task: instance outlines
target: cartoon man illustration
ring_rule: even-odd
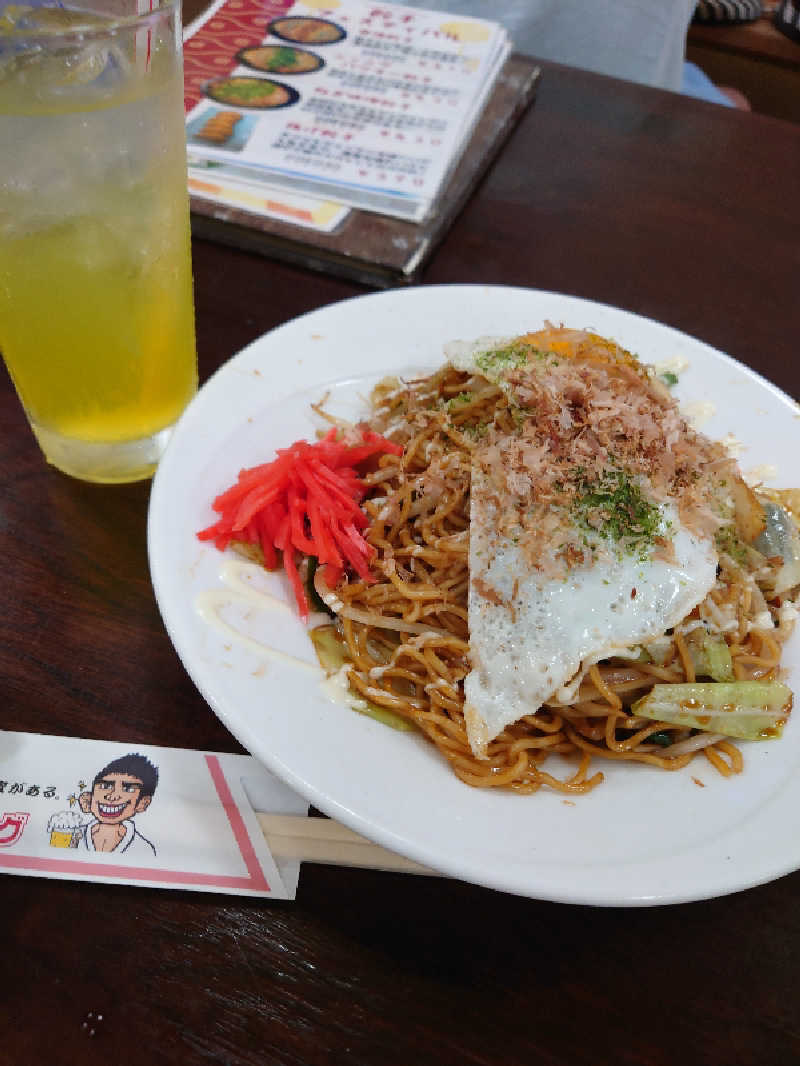
[[[138,831],[133,822],[133,816],[144,811],[149,807],[158,782],[158,769],[144,756],[132,753],[112,761],[95,776],[91,791],[82,792],[78,801],[82,812],[93,815],[93,819],[82,826],[77,847],[92,851],[123,851],[127,857],[139,856],[151,858],[157,853],[154,845]]]

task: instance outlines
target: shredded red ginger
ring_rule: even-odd
[[[334,427],[320,440],[312,444],[301,440],[278,452],[276,460],[240,471],[237,482],[213,500],[213,509],[221,515],[218,521],[197,533],[199,540],[213,540],[217,548],[223,551],[232,541],[260,545],[266,568],[273,571],[279,564],[278,550],[282,553],[283,566],[293,590],[301,617],[305,622],[309,614],[308,598],[297,567],[295,552],[316,558],[319,565],[326,565],[325,582],[333,589],[350,566],[366,584],[375,582],[368,565],[376,550],[360,534],[369,521],[360,506],[368,487],[360,478],[357,467],[380,454],[402,455],[402,447],[367,429],[348,431],[346,440],[337,440],[339,431]]]

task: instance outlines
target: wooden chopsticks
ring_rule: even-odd
[[[334,820],[300,815],[276,815],[255,812],[273,857],[277,859],[287,859],[391,871],[396,871],[437,876],[434,871],[375,844]]]

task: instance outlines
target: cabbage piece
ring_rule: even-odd
[[[792,692],[786,685],[775,681],[736,681],[717,683],[656,684],[650,692],[632,705],[632,714],[666,723],[742,739],[759,740],[779,737],[792,708]]]
[[[708,674],[717,682],[733,682],[734,676],[732,658],[728,645],[724,639],[708,637],[703,641],[703,649],[708,665]]]
[[[660,666],[663,666],[668,656],[672,651],[673,643],[671,636],[664,635],[651,639],[645,644],[640,646],[647,657],[643,661],[651,661]]]
[[[754,542],[754,547],[767,558],[782,560],[770,584],[770,590],[775,595],[779,595],[800,584],[800,535],[793,519],[787,510],[773,502],[766,500],[762,502],[765,519],[765,528]]]
[[[690,649],[697,674],[711,677],[716,682],[731,682],[735,679],[731,654],[727,643],[723,638],[708,635],[703,639],[702,645],[698,648],[690,644]]]
[[[734,477],[730,483],[730,492],[734,507],[734,518],[738,534],[745,543],[753,544],[765,528],[766,521],[762,506],[753,489],[749,486],[739,477]]]
[[[728,645],[723,637],[706,633],[702,628],[691,632],[686,639],[686,646],[693,663],[696,679],[703,678],[711,678],[717,682],[727,682],[735,680],[732,659]]]

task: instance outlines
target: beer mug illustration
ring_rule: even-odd
[[[48,820],[47,829],[50,834],[50,846],[61,848],[78,848],[82,827],[85,820],[77,812],[65,811],[52,814]]]

